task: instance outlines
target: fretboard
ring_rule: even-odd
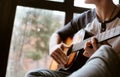
[[[120,35],[120,26],[118,26],[116,27],[111,29],[104,32],[98,34],[92,37],[95,37],[98,41],[99,42],[105,41],[118,36]],[[90,38],[88,38],[80,42],[73,44],[71,52],[72,51],[77,51],[82,49],[82,47],[83,49],[86,42],[91,40],[91,36]]]

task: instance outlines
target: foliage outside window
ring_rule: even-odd
[[[6,77],[24,77],[24,74],[28,71],[32,69],[39,68],[49,68],[50,60],[51,60],[48,52],[49,51],[48,47],[49,43],[49,39],[52,33],[59,28],[61,28],[64,24],[64,12],[57,11],[51,10],[39,9],[24,7],[18,6],[17,8],[13,31],[12,36],[10,51],[8,62],[7,73]]]

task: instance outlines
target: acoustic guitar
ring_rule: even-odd
[[[81,55],[77,56],[79,55],[77,55],[78,51],[82,53],[84,52],[84,49],[83,49],[86,42],[91,40],[91,37],[95,37],[98,41],[98,43],[100,43],[107,40],[114,38],[120,35],[120,26],[118,26],[116,27],[111,29],[104,32],[98,34],[94,36],[94,35],[88,32],[83,29],[77,32],[73,38],[68,38],[65,43],[69,45],[72,44],[70,48],[69,49],[65,49],[63,50],[68,57],[68,61],[66,65],[65,64],[65,68],[59,67],[59,64],[58,64],[53,60],[50,66],[51,71],[52,70],[56,70],[61,69],[69,71],[70,69],[70,71],[72,70],[73,72],[72,68],[73,70],[75,66],[76,68],[76,61],[77,63],[78,61],[76,60],[79,60],[79,64],[78,66],[77,64],[77,68],[80,64],[80,66],[79,69],[83,64],[84,66],[84,64],[87,60],[87,58],[85,56]],[[76,70],[78,69],[74,69]],[[79,57],[81,58],[78,58]],[[84,62],[81,62],[82,61]]]

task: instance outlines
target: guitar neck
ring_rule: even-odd
[[[120,26],[118,26],[116,27],[111,29],[104,32],[100,33],[95,36],[92,37],[94,37],[99,41],[97,42],[102,42],[110,39],[116,37],[120,35]],[[83,49],[86,42],[91,40],[91,36],[90,38],[88,38],[80,42],[73,44],[71,51],[73,52],[76,51]]]

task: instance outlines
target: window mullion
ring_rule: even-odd
[[[73,11],[74,5],[73,7],[74,1],[75,0],[65,0],[65,2],[64,2],[66,6],[66,11],[65,20],[65,24],[67,24],[73,17],[73,13],[74,9]]]

